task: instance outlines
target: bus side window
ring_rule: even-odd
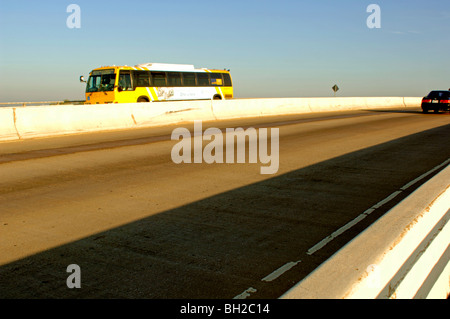
[[[168,87],[169,86],[181,86],[181,74],[178,72],[167,72]]]
[[[148,71],[135,71],[133,72],[134,76],[134,82],[135,87],[150,87],[150,72]]]
[[[196,85],[196,80],[195,82],[196,76],[195,78],[195,73],[189,72],[184,72],[182,73],[183,81],[183,85],[186,86],[195,87]]]
[[[158,87],[163,87],[167,86],[166,81],[166,73],[164,72],[156,72],[152,71],[151,73],[153,86]]]
[[[118,84],[120,88],[121,87],[123,91],[126,91],[133,90],[132,84],[131,81],[131,76],[130,71],[120,71],[119,76],[119,80]]]
[[[197,73],[197,82],[198,86],[209,86],[209,74],[207,73]]]

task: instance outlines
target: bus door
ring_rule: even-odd
[[[117,88],[116,101],[120,103],[123,102],[132,102],[130,101],[137,102],[133,99],[135,99],[135,89],[133,85],[133,81],[130,70],[120,70],[119,73]]]

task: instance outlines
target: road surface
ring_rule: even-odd
[[[391,200],[383,201],[402,187],[450,158],[450,118],[448,114],[421,114],[418,108],[380,111],[354,111],[203,123],[203,127],[230,128],[234,127],[279,128],[279,171],[272,175],[260,175],[261,163],[175,164],[171,158],[171,150],[177,142],[169,138],[174,127],[152,128],[0,143],[0,298],[114,298],[185,299],[278,298],[359,233],[438,171],[434,171]],[[380,202],[367,218],[353,225],[322,246],[317,244]],[[79,265],[81,288],[68,289],[66,282],[70,274],[66,268],[73,264]],[[192,130],[193,125],[178,125]]]

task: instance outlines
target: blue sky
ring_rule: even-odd
[[[92,68],[105,65],[132,65],[149,62],[192,64],[196,67],[229,68],[233,77],[236,97],[311,97],[334,96],[331,87],[336,83],[340,88],[337,96],[422,96],[432,89],[450,89],[450,1],[446,0],[369,0],[237,0],[217,1],[213,0],[115,1],[56,0],[52,1],[0,0],[0,102],[17,101],[84,100],[84,85],[78,82],[79,75],[87,75]],[[70,14],[65,11],[72,2],[81,7],[81,29],[69,29],[65,22]],[[370,14],[366,10],[371,3],[381,6],[381,29],[368,29],[366,22]]]

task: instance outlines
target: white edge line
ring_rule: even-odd
[[[443,166],[448,164],[449,162],[450,164],[450,158],[438,165],[429,171],[423,174],[417,178],[403,186],[401,189],[401,190],[405,190],[413,185],[419,181]]]
[[[289,270],[300,262],[301,262],[300,260],[296,262],[289,262],[279,268],[273,272],[262,279],[262,281],[266,281],[267,282],[275,280],[277,278]]]
[[[308,256],[313,254],[322,248],[334,239],[352,227],[367,216],[368,216],[368,214],[362,213],[354,219],[334,232],[330,235],[321,240],[321,241],[309,249],[307,252]]]
[[[257,290],[252,287],[249,288],[240,294],[234,297],[233,299],[245,299],[249,296],[251,295],[249,294],[256,292]]]
[[[397,196],[403,191],[399,190],[397,191],[396,191],[384,199],[373,206],[372,207],[372,208],[377,209],[379,208],[393,199]]]
[[[309,249],[307,252],[308,255],[312,255],[334,239],[335,238],[347,230],[355,225],[375,210],[379,208],[397,196],[403,191],[441,167],[450,163],[450,158],[417,178],[400,188],[400,190],[396,191],[387,197],[371,207],[351,221],[328,236],[323,239],[318,243]]]

